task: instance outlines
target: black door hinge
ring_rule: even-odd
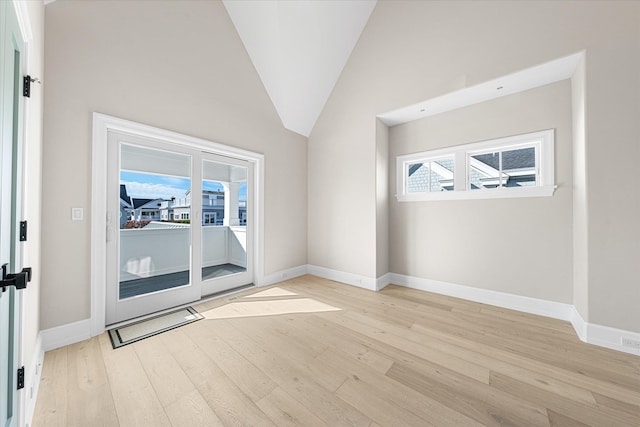
[[[19,240],[20,241],[22,242],[27,241],[27,222],[26,220],[24,221],[20,221]]]
[[[19,390],[24,388],[25,384],[25,371],[24,366],[17,370],[17,389]]]
[[[41,84],[41,81],[37,78],[33,78],[29,75],[27,75],[23,77],[23,96],[26,97],[30,97],[31,89],[31,83],[35,82],[36,83]]]
[[[30,97],[31,80],[31,76],[29,75],[27,75],[23,77],[23,96],[26,97]]]

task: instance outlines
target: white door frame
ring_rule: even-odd
[[[116,230],[107,230],[107,144],[109,131],[123,132],[147,138],[156,139],[183,146],[229,157],[233,157],[251,162],[254,166],[254,195],[253,202],[257,219],[254,228],[254,285],[262,286],[264,274],[264,155],[206,140],[94,112],[93,117],[92,162],[91,239],[91,337],[105,332],[106,316],[106,246],[107,234]]]

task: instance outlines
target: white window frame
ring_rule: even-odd
[[[203,213],[204,219],[204,223],[207,224],[215,225],[215,224],[217,220],[217,213],[215,212],[205,212]]]
[[[399,156],[396,159],[396,178],[397,192],[396,197],[399,202],[420,201],[507,198],[530,197],[545,197],[552,196],[556,188],[554,168],[554,152],[555,133],[553,129],[507,137]],[[532,147],[536,147],[536,185],[532,186],[512,187],[502,187],[487,189],[470,189],[469,175],[470,157],[482,152],[503,151],[520,148]],[[454,155],[454,191],[408,193],[407,189],[408,168],[411,164],[427,162]]]

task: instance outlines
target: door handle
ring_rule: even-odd
[[[7,264],[2,264],[2,279],[0,282],[0,288],[2,288],[2,292],[5,292],[7,287],[11,286],[15,286],[18,290],[27,288],[27,283],[31,281],[32,270],[31,267],[23,268],[21,272],[16,273],[12,274],[7,274]]]

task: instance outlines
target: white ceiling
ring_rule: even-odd
[[[246,1],[222,0],[264,85],[283,123],[284,127],[305,136],[309,136],[376,4],[376,0],[299,0],[295,1],[267,0],[252,0]]]

